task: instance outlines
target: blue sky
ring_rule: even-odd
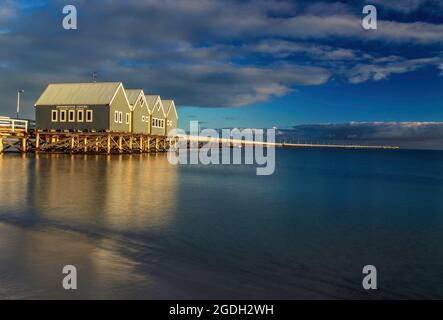
[[[92,71],[98,71],[99,81],[123,81],[128,88],[142,88],[148,93],[158,93],[167,98],[174,98],[179,109],[181,126],[185,127],[188,120],[200,120],[205,127],[277,127],[285,130],[303,124],[362,122],[443,122],[443,1],[434,0],[372,1],[304,1],[264,0],[246,1],[186,0],[70,1],[78,10],[78,30],[66,31],[62,27],[64,1],[22,1],[3,0],[0,4],[0,114],[14,115],[16,89],[24,88],[23,116],[33,117],[33,104],[48,82],[84,82],[90,80]],[[362,8],[367,3],[375,4],[378,11],[378,30],[363,30],[361,26]]]

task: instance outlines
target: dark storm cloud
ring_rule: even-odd
[[[28,115],[33,115],[30,107],[48,82],[89,81],[93,71],[98,71],[100,81],[123,80],[128,87],[142,87],[149,93],[160,93],[166,97],[174,97],[178,105],[209,107],[238,107],[258,102],[264,102],[289,93],[299,86],[321,85],[338,76],[348,82],[381,81],[393,74],[405,73],[428,66],[442,67],[443,24],[422,21],[408,22],[404,19],[380,21],[377,32],[367,33],[361,29],[361,6],[366,1],[326,3],[328,2],[260,0],[252,1],[179,0],[71,1],[77,7],[79,18],[79,29],[75,31],[62,30],[62,9],[66,2],[56,0],[42,6],[18,6],[16,2],[7,0],[0,2],[0,106],[14,106],[16,88],[25,88],[24,97]],[[359,49],[358,44],[368,42],[383,43],[384,48],[401,48],[406,44],[426,47],[421,57],[387,56],[380,52],[369,52]],[[409,12],[404,6],[379,4],[381,8],[403,15],[425,8],[432,9],[438,19],[440,11],[428,1],[411,1]],[[337,41],[330,43],[331,36]]]
[[[280,139],[294,142],[299,141],[332,142],[372,144],[393,145],[408,148],[416,148],[443,149],[443,122],[352,122],[350,123],[299,125],[289,129],[280,129],[278,132]]]

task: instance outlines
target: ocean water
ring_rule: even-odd
[[[93,156],[0,154],[0,298],[63,299],[382,299],[406,299],[443,298],[443,151],[280,149],[276,151],[276,172],[270,176],[256,176],[254,166],[238,166],[169,165],[165,155]],[[378,291],[365,291],[362,286],[362,267],[369,264],[376,265],[378,273]],[[78,290],[65,291],[62,286],[62,267],[73,264],[78,270]]]

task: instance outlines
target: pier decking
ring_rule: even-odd
[[[264,147],[295,148],[335,148],[358,149],[399,149],[399,147],[393,146],[330,144],[315,144],[303,143],[299,144],[289,143],[273,143],[242,140],[188,136],[179,136],[175,139],[157,135],[105,132],[39,131],[32,128],[30,121],[0,117],[0,154],[6,151],[25,152],[35,152],[80,154],[120,154],[162,152],[176,146],[177,139],[186,139],[188,148],[196,147],[200,148],[209,142],[217,143],[221,146],[242,147],[259,144]]]
[[[166,151],[175,142],[169,138],[164,136],[122,133],[100,132],[73,132],[41,131],[30,129],[30,122],[27,120],[18,120],[4,117],[0,117],[0,153],[5,151],[26,152],[70,153],[83,153],[106,154],[159,152]]]

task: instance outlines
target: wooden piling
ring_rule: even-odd
[[[111,137],[112,136],[108,135],[107,140],[107,154],[110,154],[111,152]]]
[[[123,140],[122,136],[119,136],[118,139],[118,145],[119,153],[122,153],[123,149],[122,144],[122,140]]]
[[[4,137],[0,136],[0,153],[3,153],[4,149],[3,142],[3,138]]]
[[[36,152],[40,151],[39,150],[40,144],[40,133],[37,133],[36,136],[35,144]]]
[[[27,138],[25,137],[26,138],[22,138],[21,141],[21,152],[25,152],[26,154],[27,150]]]

